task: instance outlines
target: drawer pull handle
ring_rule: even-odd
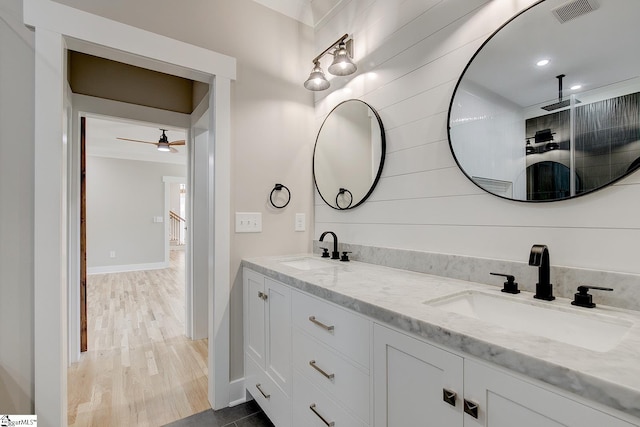
[[[258,291],[258,294],[259,298],[260,298],[266,301],[268,299],[268,295],[262,292],[263,291]]]
[[[451,390],[443,389],[443,400],[447,403],[455,407],[456,405],[456,400],[457,394]]]
[[[327,331],[332,331],[334,330],[334,326],[329,326],[317,320],[315,316],[310,316],[309,319],[311,322],[324,329]]]
[[[329,374],[322,369],[316,365],[316,361],[315,360],[311,360],[308,364],[321,374],[328,379],[334,379],[334,375],[335,376],[333,373]]]
[[[260,392],[266,399],[270,399],[270,394],[266,394],[262,389],[261,384],[256,384],[256,387]]]
[[[478,411],[479,407],[477,403],[464,399],[464,412],[476,419],[478,418]]]
[[[331,427],[335,426],[335,422],[331,421],[332,422],[328,422],[316,409],[316,403],[312,404],[309,407],[312,412],[323,421],[326,426]]]

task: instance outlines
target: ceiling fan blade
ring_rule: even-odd
[[[180,152],[176,149],[172,147],[169,147],[171,153],[178,153]]]
[[[171,146],[176,145],[185,145],[185,140],[177,140],[175,141],[169,142],[170,147]]]
[[[151,144],[156,145],[158,144],[156,142],[152,142],[139,140],[124,138],[117,137],[116,139],[127,141],[136,142]]]

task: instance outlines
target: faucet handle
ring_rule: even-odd
[[[495,273],[491,272],[490,274],[493,275],[505,277],[507,281],[503,283],[503,289],[500,291],[507,293],[516,294],[521,292],[518,288],[518,284],[515,280],[515,276],[506,274],[499,273]]]
[[[324,258],[329,258],[329,252],[328,248],[321,248],[323,251],[322,255],[320,256]]]
[[[606,291],[613,291],[614,289],[610,288],[595,286],[582,285],[577,288],[578,292],[574,294],[574,301],[570,302],[573,305],[589,308],[593,308],[596,307],[596,304],[592,302],[592,295],[588,293],[589,289],[601,290]]]
[[[346,262],[350,261],[348,255],[349,254],[353,252],[347,251],[343,251],[341,256],[340,261]]]

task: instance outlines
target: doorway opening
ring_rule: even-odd
[[[81,339],[87,351],[68,370],[68,425],[167,423],[210,407],[207,398],[207,340],[191,340],[185,336],[186,250],[186,232],[177,230],[179,245],[171,245],[172,229],[171,212],[178,211],[186,224],[189,203],[187,189],[187,130],[105,116],[84,114],[81,120],[81,140],[82,176],[87,178],[81,186],[81,212],[85,213],[81,233],[81,254],[86,260],[85,304],[81,306],[85,334]],[[179,145],[167,152],[159,152],[154,144],[160,129]],[[158,399],[173,403],[159,412],[153,407]],[[149,413],[155,413],[153,419],[143,420]],[[191,394],[201,398],[184,398]]]

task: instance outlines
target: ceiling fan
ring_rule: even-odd
[[[185,140],[169,141],[166,135],[166,129],[159,129],[163,132],[158,142],[154,142],[138,140],[134,139],[123,138],[117,137],[117,139],[126,141],[137,142],[156,145],[159,152],[160,151],[178,153],[178,149],[172,148],[175,146],[185,145]]]

